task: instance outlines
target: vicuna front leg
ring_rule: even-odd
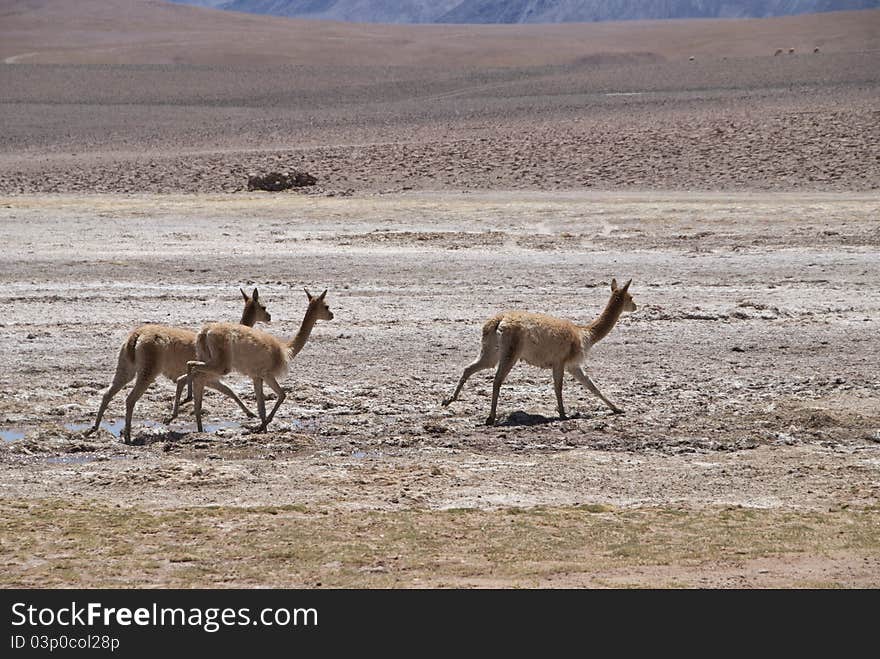
[[[603,395],[586,374],[579,366],[569,367],[569,372],[590,391],[598,397],[615,413],[623,413],[623,410],[619,408],[610,401]]]

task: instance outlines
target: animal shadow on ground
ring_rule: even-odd
[[[167,432],[157,433],[144,432],[133,435],[130,445],[135,446],[146,446],[158,443],[175,442],[180,442],[186,439],[190,433],[186,431],[167,430]]]
[[[519,410],[513,412],[503,421],[496,426],[505,427],[532,426],[543,425],[560,421],[582,418],[579,413],[574,413],[569,415],[564,419],[557,416],[549,417],[539,414],[532,414]]]

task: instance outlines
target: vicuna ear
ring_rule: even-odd
[[[247,302],[250,301],[249,300],[248,296],[242,288],[240,288],[240,291],[246,303]]]
[[[611,291],[613,292],[617,290],[617,283],[616,278],[612,278],[610,286],[611,286]]]
[[[317,297],[320,298],[318,299],[323,301],[327,293],[327,289],[326,289]]]
[[[252,296],[252,298],[255,302],[258,301],[259,295],[257,288],[254,288]]]
[[[623,285],[622,291],[625,292],[627,291],[632,281],[632,279],[628,280],[624,286]]]
[[[313,298],[313,297],[305,287],[303,287],[303,289],[305,292],[310,302]]]

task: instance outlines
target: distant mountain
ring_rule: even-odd
[[[194,0],[203,4],[210,4],[215,7],[235,11],[283,16],[356,22],[383,23],[432,23],[438,17],[448,12],[460,4],[462,0],[219,0]],[[179,3],[187,0],[172,0]]]
[[[184,4],[216,8],[220,8],[221,6],[229,3],[229,0],[169,0],[171,3]]]
[[[377,23],[547,23],[680,18],[756,18],[818,12],[876,8],[880,7],[880,0],[359,0],[171,0],[177,2],[207,6],[242,12],[304,18]]]
[[[207,7],[217,8],[221,8],[221,6],[229,3],[229,0],[169,0],[171,3],[184,4]]]
[[[453,23],[544,23],[685,18],[758,18],[805,13],[874,8],[880,6],[879,0],[642,0],[463,0],[453,9],[437,17],[434,22]]]

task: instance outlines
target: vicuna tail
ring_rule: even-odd
[[[196,350],[197,360],[205,362],[211,362],[211,354],[210,345],[208,341],[208,331],[204,331],[197,334],[196,345]]]
[[[132,331],[121,348],[118,356],[117,373],[123,374],[133,373],[136,361],[136,348],[140,335],[138,331]]]
[[[482,333],[484,340],[498,331],[498,327],[503,318],[499,315],[494,317],[490,319],[484,324],[482,329]]]

